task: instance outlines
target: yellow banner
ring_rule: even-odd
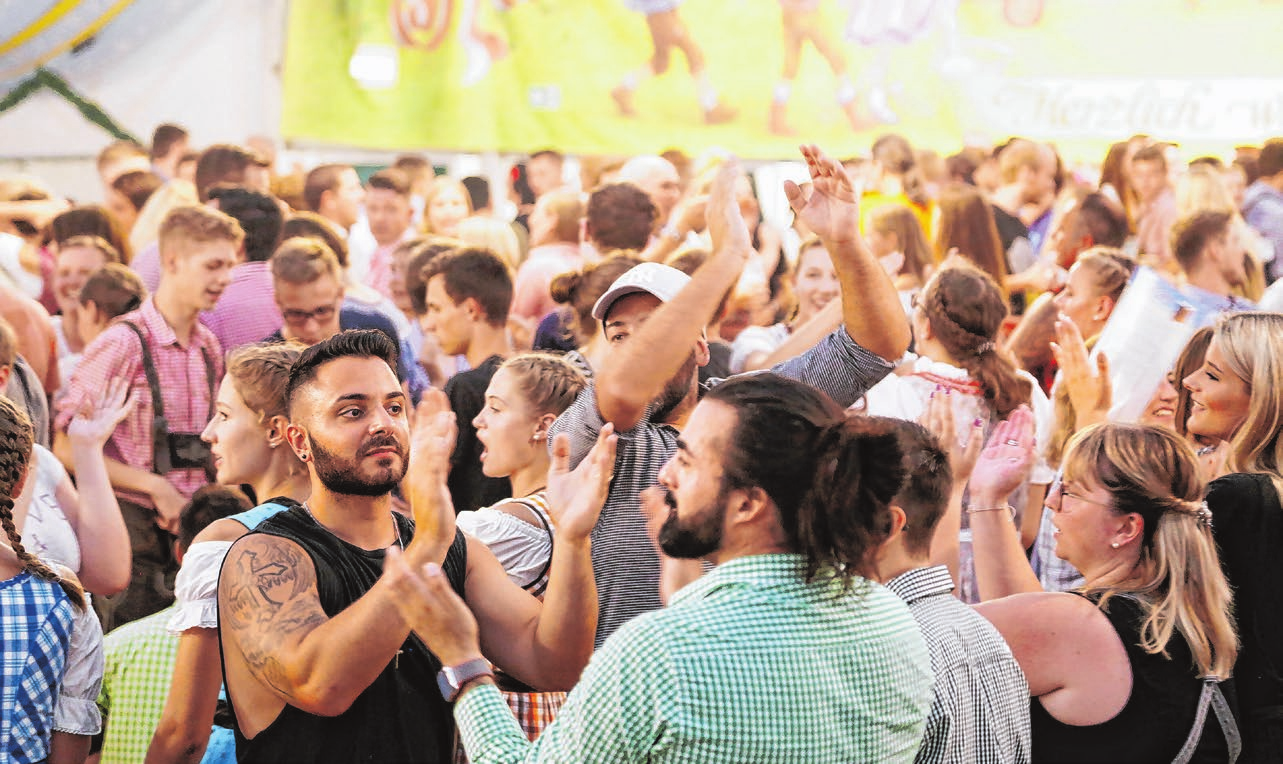
[[[1015,134],[1056,142],[1067,154],[1099,159],[1108,143],[1140,132],[1180,142],[1191,151],[1218,151],[1283,133],[1283,58],[1276,53],[1283,6],[1267,0],[568,0],[293,0],[284,75],[283,134],[292,140],[388,150],[529,151],[551,146],[572,153],[633,154],[678,147],[692,153],[719,146],[751,158],[793,157],[798,140],[818,143],[839,154],[864,151],[879,133],[899,131],[919,146],[950,153],[965,142],[988,143]]]

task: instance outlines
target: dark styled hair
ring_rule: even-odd
[[[129,262],[132,256],[128,236],[119,223],[107,209],[99,205],[78,205],[55,216],[47,226],[43,243],[47,245],[52,243],[60,246],[65,240],[78,236],[95,236],[104,239],[114,247],[124,262]]]
[[[1258,177],[1271,177],[1283,171],[1283,138],[1272,138],[1263,145],[1256,160],[1255,170]],[[1256,178],[1249,178],[1250,182]]]
[[[157,126],[154,130],[150,148],[150,157],[153,161],[162,158],[169,154],[174,145],[188,138],[189,132],[177,124],[165,123]]]
[[[1121,248],[1129,233],[1126,214],[1119,204],[1100,192],[1093,192],[1086,195],[1076,208],[1078,215],[1078,225],[1091,236],[1094,245]]]
[[[389,167],[372,174],[367,182],[367,188],[387,190],[406,198],[410,196],[411,185],[409,176],[404,172],[396,168]]]
[[[464,177],[461,182],[467,193],[473,210],[484,210],[490,206],[491,200],[490,184],[488,180],[479,176]]]
[[[892,502],[903,510],[906,516],[906,524],[903,530],[906,550],[917,557],[929,553],[933,536],[938,522],[945,512],[952,491],[953,475],[948,455],[935,436],[919,424],[906,420],[884,417],[868,417],[873,421],[885,426],[898,437],[903,456],[903,466],[907,477],[904,484]]]
[[[423,269],[436,257],[453,250],[460,245],[456,240],[439,237],[428,237],[414,245],[405,262],[405,288],[410,300],[413,312],[420,316],[427,312],[426,301],[426,281],[423,277]]]
[[[590,194],[585,213],[588,239],[604,254],[616,250],[632,250],[640,252],[647,244],[658,215],[657,209],[647,194],[634,184],[618,182],[600,186]]]
[[[147,297],[147,291],[140,277],[131,269],[121,263],[108,263],[87,278],[78,296],[79,301],[83,306],[91,300],[107,319],[113,319],[137,309]]]
[[[1172,228],[1170,235],[1173,255],[1182,269],[1187,272],[1196,265],[1199,257],[1210,241],[1224,237],[1228,231],[1232,220],[1231,212],[1222,210],[1203,210],[1176,221]]]
[[[290,370],[286,393],[287,410],[293,420],[293,406],[298,390],[314,380],[320,366],[332,361],[347,357],[376,358],[385,362],[395,375],[398,367],[398,349],[393,341],[379,329],[342,331],[304,350]]]
[[[148,199],[164,183],[159,176],[149,171],[136,170],[124,173],[117,177],[111,185],[114,190],[125,196],[135,211],[141,210]]]
[[[569,329],[576,346],[585,345],[600,329],[600,325],[592,315],[593,306],[618,278],[635,266],[642,262],[639,258],[618,254],[609,256],[599,262],[586,265],[581,271],[570,271],[554,277],[550,285],[550,295],[554,302],[570,306],[573,314]]]
[[[245,233],[244,245],[246,262],[266,262],[282,239],[283,216],[280,207],[272,197],[240,186],[220,185],[209,190],[208,199],[218,201],[218,209],[238,221]]]
[[[443,276],[446,294],[457,304],[470,298],[475,300],[481,308],[489,325],[494,326],[503,326],[507,320],[513,296],[513,279],[507,264],[498,256],[487,249],[469,247],[458,249],[434,258],[420,271],[425,284],[437,275]]]
[[[901,447],[894,430],[866,417],[848,414],[823,392],[804,383],[768,373],[739,376],[713,388],[704,399],[730,406],[737,419],[727,438],[724,460],[724,490],[759,488],[774,502],[789,546],[807,559],[807,581],[819,575],[834,576],[850,587],[857,575],[867,575],[870,554],[887,538],[890,528],[889,504],[902,487],[905,477]]]
[[[207,201],[209,189],[220,183],[228,183],[234,185],[243,185],[246,180],[246,171],[252,166],[268,168],[269,164],[262,156],[251,150],[241,146],[229,144],[217,144],[204,150],[197,160],[195,171],[195,185],[201,203]]]
[[[988,274],[971,265],[959,264],[943,268],[935,274],[924,289],[920,302],[926,318],[935,336],[954,359],[982,389],[984,397],[999,419],[1004,418],[1019,406],[1030,401],[1032,386],[1029,380],[1018,375],[1016,366],[1009,356],[996,346],[998,332],[1007,313],[1007,305],[997,285]]]
[[[353,169],[350,165],[342,164],[323,164],[312,169],[306,176],[304,183],[303,196],[308,209],[313,212],[319,212],[322,196],[326,191],[334,191],[338,186],[340,176],[347,171]]]
[[[187,504],[181,511],[177,541],[180,550],[186,551],[200,532],[215,521],[252,509],[253,505],[241,490],[216,484],[210,484],[198,489]]]

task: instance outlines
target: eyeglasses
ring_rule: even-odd
[[[297,326],[304,325],[310,320],[315,320],[321,322],[331,319],[335,315],[336,307],[332,305],[320,307],[310,311],[291,309],[282,310],[282,315],[286,323]]]
[[[1104,502],[1089,498],[1081,494],[1068,490],[1063,479],[1063,475],[1058,475],[1049,488],[1047,496],[1050,497],[1058,492],[1062,498],[1067,497],[1081,502],[1093,504],[1098,506],[1109,507],[1113,506],[1108,502]]]

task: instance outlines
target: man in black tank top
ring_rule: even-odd
[[[438,691],[439,662],[411,632],[393,603],[393,585],[383,573],[385,550],[394,546],[410,565],[439,564],[456,592],[465,598],[477,616],[488,657],[515,677],[540,690],[570,689],[591,654],[597,608],[587,536],[560,541],[553,565],[558,583],[549,587],[545,606],[513,584],[486,548],[454,530],[452,508],[443,500],[444,473],[434,462],[441,434],[453,426],[444,412],[415,434],[420,456],[411,464],[407,404],[395,374],[396,348],[383,334],[368,331],[343,332],[308,349],[290,372],[288,443],[309,468],[312,490],[310,501],[275,516],[233,545],[224,563],[219,582],[220,632],[225,681],[237,723],[237,757],[240,762],[445,762],[453,759],[454,729],[449,693]],[[406,483],[414,520],[392,513],[390,493],[412,467],[414,474]],[[428,406],[448,410],[439,393]]]

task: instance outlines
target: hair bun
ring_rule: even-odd
[[[550,284],[549,291],[552,300],[560,304],[572,304],[583,282],[583,273],[579,271],[571,271],[555,276]]]

